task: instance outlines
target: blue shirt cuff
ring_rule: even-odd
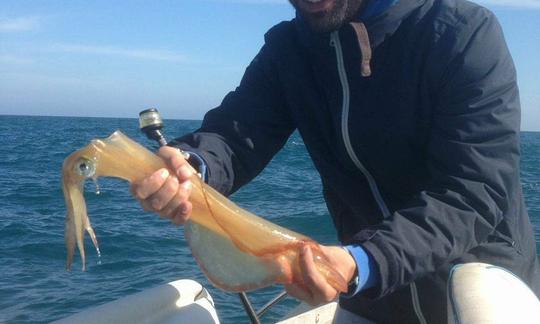
[[[348,245],[344,247],[351,255],[355,261],[357,266],[358,272],[358,283],[355,287],[351,287],[352,291],[350,291],[346,294],[342,294],[342,297],[349,298],[353,297],[361,291],[376,286],[380,281],[380,275],[378,269],[372,256],[368,253],[359,245]]]
[[[200,155],[192,151],[184,151],[189,154],[188,162],[199,172],[203,181],[203,182],[207,183],[208,179],[208,171],[207,164],[203,157]]]

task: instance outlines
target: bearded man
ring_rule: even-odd
[[[294,130],[298,130],[322,179],[324,196],[343,247],[325,247],[324,251],[336,268],[350,283],[349,291],[339,297],[341,309],[380,323],[445,323],[447,318],[446,289],[449,271],[456,263],[485,262],[509,269],[528,284],[536,294],[540,294],[540,276],[533,233],[523,200],[519,177],[519,149],[520,107],[514,66],[496,18],[487,9],[463,0],[290,0],[296,11],[296,18],[273,27],[265,36],[265,44],[247,69],[238,88],[226,96],[221,105],[207,113],[200,129],[177,139],[159,153],[177,173],[173,175],[161,171],[134,185],[132,190],[143,206],[177,223],[184,223],[191,211],[189,177],[193,171],[176,148],[198,154],[207,166],[208,183],[227,196],[256,176],[283,145]],[[311,304],[320,304],[334,299],[338,294],[314,268],[311,251],[307,248],[301,255],[305,286],[289,285],[285,288],[292,295]]]

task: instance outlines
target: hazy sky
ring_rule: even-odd
[[[225,94],[236,87],[246,67],[262,44],[264,32],[279,21],[291,19],[295,13],[286,0],[190,0],[150,1],[0,0],[0,114],[96,116],[136,117],[139,111],[148,107],[158,107],[165,118],[201,119],[205,111],[219,104]],[[493,10],[500,19],[517,66],[523,106],[523,130],[540,130],[540,0],[484,0],[479,2]]]

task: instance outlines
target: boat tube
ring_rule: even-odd
[[[453,268],[450,274],[448,286],[448,310],[449,318],[448,323],[471,324],[493,324],[514,323],[527,324],[540,323],[540,301],[528,286],[512,272],[497,266],[481,263],[468,263],[457,265]]]
[[[504,268],[484,263],[469,263],[456,265],[450,272],[448,287],[448,324],[505,324],[514,323],[527,324],[540,323],[540,302],[530,288],[517,276]],[[362,323],[363,324],[372,322],[360,316],[339,308],[336,302],[315,308],[303,303],[290,313],[280,324],[316,323],[321,324]]]
[[[514,274],[504,268],[482,263],[469,263],[455,266],[450,273],[448,288],[448,323],[465,324],[501,324],[514,323],[527,324],[540,323],[540,302],[530,288]],[[192,280],[179,280],[128,296],[82,312],[55,322],[60,324],[77,323],[184,323],[218,324],[219,320],[211,296],[200,284]],[[313,308],[303,303],[293,310],[279,323],[284,324],[317,323],[374,323],[340,309],[336,302]]]
[[[207,290],[195,281],[185,279],[172,282],[131,295],[122,298],[73,315],[53,323],[59,324],[82,323],[89,324],[96,323],[186,323],[219,324],[219,320],[211,297]]]

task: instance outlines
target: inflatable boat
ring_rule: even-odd
[[[470,263],[455,266],[450,273],[448,292],[448,305],[449,323],[470,324],[499,324],[516,323],[527,324],[540,323],[540,302],[533,292],[517,276],[502,268],[484,263]],[[197,282],[190,280],[179,280],[125,297],[65,318],[54,323],[171,323],[203,323],[214,324],[219,323],[219,317],[209,292]],[[341,320],[340,311],[336,301],[313,309],[303,303],[282,320],[280,324],[314,323],[318,324],[348,322],[351,318]],[[352,319],[354,323],[374,323],[368,320],[357,317]],[[257,322],[257,318],[251,320]]]

